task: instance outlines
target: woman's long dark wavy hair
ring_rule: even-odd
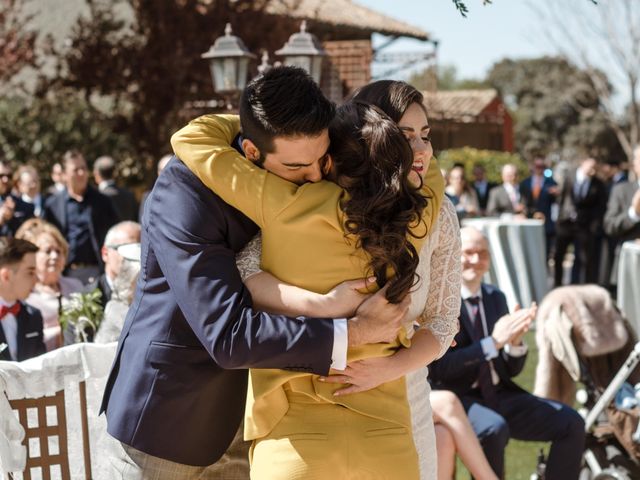
[[[385,295],[389,301],[396,303],[402,300],[414,284],[415,272],[419,259],[418,253],[409,240],[410,227],[419,225],[427,200],[408,179],[413,163],[413,151],[397,124],[378,107],[364,102],[352,101],[340,107],[334,120],[330,125],[329,132],[331,142],[330,151],[338,181],[348,194],[341,206],[346,216],[346,232],[356,236],[359,245],[371,258],[369,265],[381,288],[389,281],[388,272],[393,272],[394,276]]]

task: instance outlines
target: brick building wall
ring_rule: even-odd
[[[322,89],[329,99],[339,104],[352,92],[356,89],[367,84],[371,81],[371,65],[373,58],[373,52],[370,40],[349,40],[345,41],[326,41],[322,43],[327,55],[323,63],[323,71],[321,83]]]

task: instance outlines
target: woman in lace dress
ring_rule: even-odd
[[[460,309],[460,242],[458,222],[454,205],[445,197],[437,220],[419,254],[419,265],[416,271],[419,281],[413,290],[409,317],[416,319],[416,328],[425,330],[437,340],[438,350],[414,347],[403,350],[390,357],[372,358],[353,363],[344,372],[327,377],[324,381],[351,384],[341,391],[342,395],[364,391],[406,375],[408,397],[411,408],[413,433],[420,464],[420,477],[424,480],[435,480],[437,461],[433,422],[429,399],[430,388],[427,379],[427,363],[442,355],[450,345],[458,329],[458,317]],[[327,315],[327,308],[333,308],[336,315],[344,314],[344,305],[331,305],[332,292],[324,296],[279,283],[277,287],[271,286],[272,277],[262,271],[258,276],[260,247],[259,239],[251,243],[238,259],[241,274],[248,278],[246,283],[252,294],[256,306],[292,314]],[[410,143],[415,155],[423,155],[431,149],[428,134],[423,128],[427,123],[422,107],[422,95],[405,82],[379,81],[364,87],[354,98],[377,105],[398,124]],[[405,115],[411,106],[416,104],[421,107]]]

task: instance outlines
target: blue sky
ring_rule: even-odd
[[[484,77],[491,65],[505,57],[515,58],[534,57],[554,53],[554,49],[542,37],[542,33],[535,16],[528,4],[528,0],[493,0],[492,5],[482,6],[482,0],[465,0],[469,11],[467,18],[463,18],[450,0],[355,0],[356,2],[424,29],[440,42],[438,52],[438,63],[442,65],[452,64],[456,66],[461,77]],[[405,40],[400,40],[387,50],[409,50],[421,48],[421,42]],[[378,36],[374,39],[374,45],[385,38]]]

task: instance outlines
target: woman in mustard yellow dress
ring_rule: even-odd
[[[258,168],[229,146],[239,129],[238,117],[210,116],[195,120],[171,138],[175,153],[211,188],[226,201],[246,214],[262,228],[263,245],[262,268],[284,281],[323,294],[342,281],[375,274],[379,284],[386,285],[388,299],[396,301],[404,297],[413,286],[419,251],[442,203],[444,184],[436,162],[431,162],[424,178],[409,180],[412,169],[424,174],[414,164],[411,148],[395,123],[375,107],[360,102],[342,106],[330,129],[332,165],[329,176],[332,180],[298,186]],[[362,393],[341,397],[332,395],[339,387],[319,381],[317,377],[306,373],[255,369],[251,374],[245,422],[245,438],[252,440],[252,479],[394,478],[419,479],[418,462],[411,430],[411,419],[403,377]],[[349,360],[391,355],[402,345],[408,345],[407,331],[401,330],[396,342],[348,349]]]

